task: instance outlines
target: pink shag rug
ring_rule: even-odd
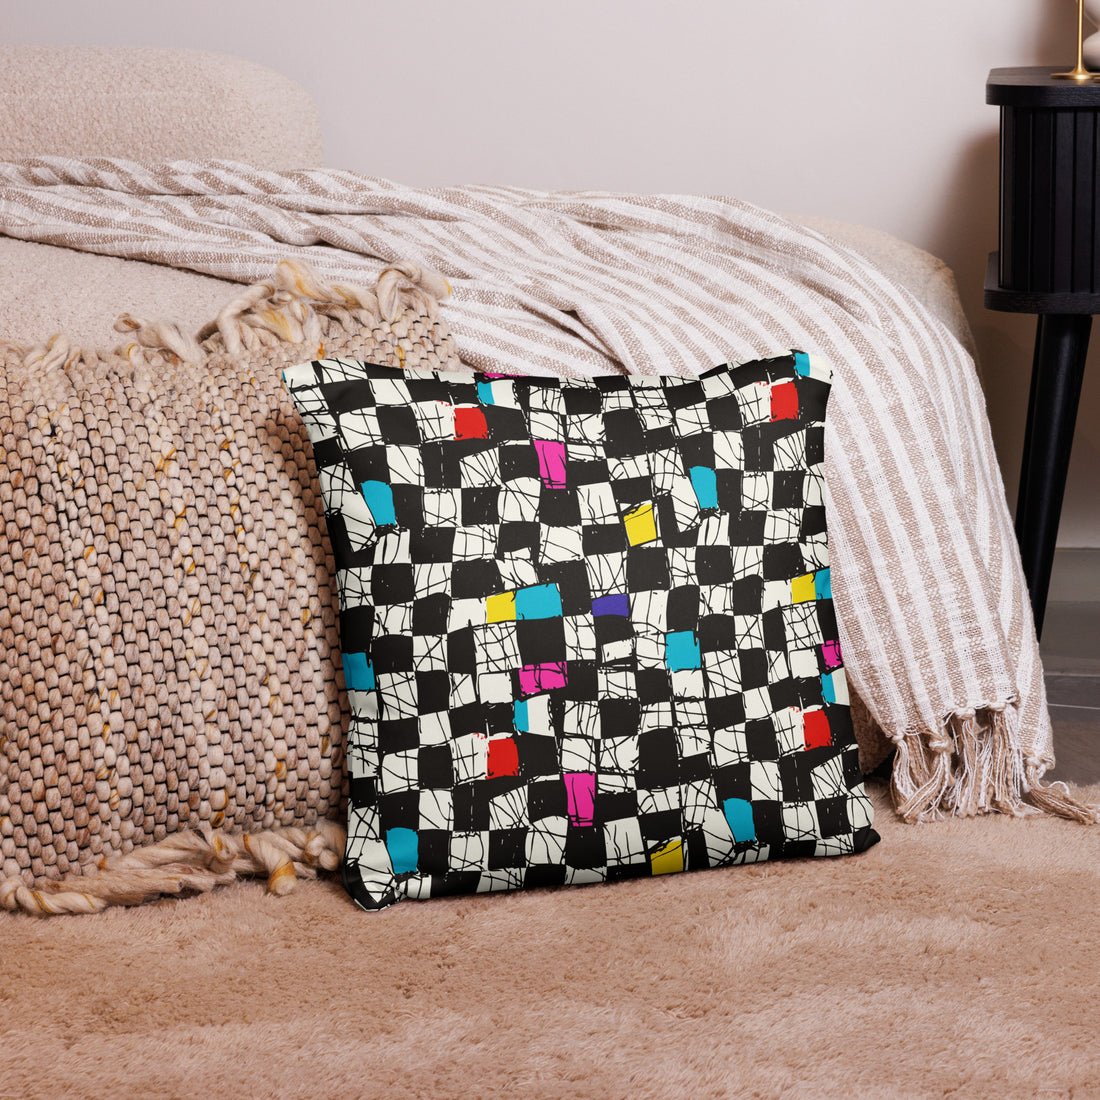
[[[882,787],[872,783],[882,843],[860,857],[740,867],[597,887],[401,904],[378,916],[358,911],[335,881],[306,882],[282,899],[247,881],[207,895],[87,916],[52,919],[0,913],[0,1097],[101,1097],[501,1097],[1080,1097],[1100,1095],[1100,831],[1053,818],[955,820],[927,826],[905,826],[892,814]],[[1077,792],[1094,801],[1100,788]]]

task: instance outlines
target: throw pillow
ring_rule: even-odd
[[[865,849],[877,840],[857,760],[830,586],[822,473],[824,421],[831,376],[827,365],[800,352],[711,370],[698,377],[554,379],[392,368],[328,358],[287,369],[282,375],[310,433],[338,576],[344,673],[352,715],[347,747],[350,799],[344,883],[362,908],[379,909],[403,898],[602,881],[782,857],[840,855]]]

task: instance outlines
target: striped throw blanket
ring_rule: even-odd
[[[960,345],[916,300],[857,254],[774,214],[729,198],[552,192],[475,186],[421,190],[333,169],[279,173],[227,162],[144,165],[121,160],[44,158],[0,165],[0,234],[111,255],[153,261],[247,283],[261,279],[283,258],[305,263],[328,277],[372,284],[386,263],[403,259],[442,272],[453,291],[444,308],[462,360],[479,370],[571,375],[610,372],[695,374],[719,362],[764,357],[795,347],[827,357],[836,371],[826,442],[834,592],[849,678],[897,749],[893,778],[895,805],[908,820],[1037,808],[1096,823],[1100,813],[1040,778],[1053,764],[1051,731],[1030,608],[974,365]]]

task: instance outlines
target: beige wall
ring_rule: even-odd
[[[1033,319],[985,312],[980,297],[986,257],[996,240],[996,108],[984,105],[984,82],[989,67],[1064,62],[1071,58],[1075,11],[1073,0],[927,0],[906,4],[867,0],[468,0],[310,2],[227,0],[221,3],[54,0],[40,6],[5,0],[0,34],[12,43],[170,45],[218,50],[262,62],[301,81],[319,103],[329,164],[427,185],[454,182],[499,182],[550,188],[601,188],[726,193],[791,213],[811,213],[862,222],[902,236],[945,258],[955,268],[978,340],[994,432],[1010,495],[1014,499],[1030,364]],[[1100,331],[1086,381],[1060,544],[1100,547]]]

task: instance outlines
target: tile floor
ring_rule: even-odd
[[[1052,722],[1054,727],[1054,744],[1057,766],[1045,778],[1084,784],[1100,782],[1100,602],[1050,602],[1047,608],[1041,645]]]

